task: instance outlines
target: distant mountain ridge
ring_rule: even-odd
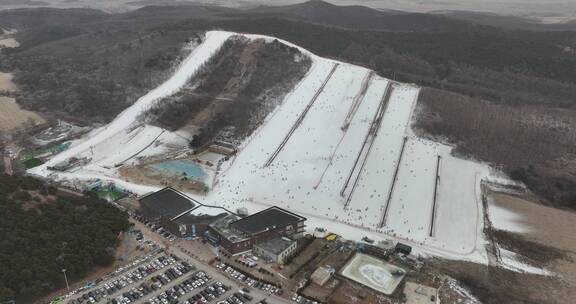
[[[576,30],[576,21],[570,21],[572,22],[546,24],[533,19],[516,16],[498,15],[498,14],[474,12],[462,11],[435,11],[428,14],[469,22],[473,24],[482,25],[511,29],[537,31],[572,31]]]
[[[274,17],[290,19],[337,27],[356,29],[364,29],[394,31],[454,31],[454,29],[465,29],[469,27],[469,23],[462,21],[435,15],[418,13],[412,13],[390,10],[378,10],[359,5],[339,6],[320,0],[312,0],[298,4],[283,6],[262,6],[240,13],[240,15],[254,17]]]
[[[0,25],[22,28],[38,27],[58,25],[84,25],[92,23],[103,24],[114,20],[125,24],[124,18],[149,18],[160,19],[173,18],[174,22],[196,18],[202,19],[277,18],[339,28],[358,30],[371,30],[397,32],[464,32],[486,27],[518,30],[541,31],[576,31],[576,22],[556,24],[544,24],[532,19],[512,16],[504,16],[493,14],[462,11],[439,11],[431,13],[415,13],[392,10],[379,10],[359,5],[339,6],[320,0],[313,0],[297,4],[281,6],[259,6],[253,9],[243,10],[215,5],[203,5],[184,1],[142,0],[131,2],[135,5],[146,5],[141,8],[121,14],[110,14],[94,9],[61,9],[47,8],[19,9],[0,11]]]

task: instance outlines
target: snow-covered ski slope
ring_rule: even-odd
[[[32,169],[31,173],[47,175],[47,166],[53,166],[72,157],[89,157],[101,161],[113,154],[115,158],[107,161],[105,165],[111,166],[128,158],[135,153],[147,147],[157,136],[161,136],[161,130],[148,128],[141,129],[136,132],[145,134],[134,134],[138,117],[153,106],[162,98],[178,92],[189,80],[212,56],[232,34],[228,32],[214,31],[206,33],[205,42],[196,48],[192,52],[181,64],[171,78],[136,101],[133,105],[122,112],[108,125],[91,133],[89,137],[53,158],[42,166]],[[99,144],[104,153],[97,155],[94,150]],[[114,142],[113,138],[119,139]]]
[[[245,207],[254,212],[275,204],[306,216],[308,230],[321,227],[358,241],[363,235],[376,240],[395,239],[413,245],[418,252],[450,258],[486,262],[480,182],[490,174],[489,168],[482,164],[450,156],[451,147],[417,137],[410,129],[412,117],[419,93],[418,86],[398,83],[371,74],[368,69],[319,57],[301,49],[313,59],[310,71],[256,131],[244,141],[237,156],[224,163],[212,191],[205,196],[190,195],[207,204],[223,206],[231,209]],[[207,33],[207,39],[186,60],[173,77],[118,116],[113,122],[53,160],[48,166],[77,155],[92,156],[93,162],[72,172],[56,173],[51,176],[60,179],[80,179],[99,178],[111,180],[138,193],[145,193],[156,188],[131,184],[121,180],[114,166],[136,151],[146,154],[146,146],[157,137],[177,141],[176,135],[145,125],[136,135],[135,118],[161,97],[175,93],[188,79],[233,33],[214,31]],[[51,173],[45,165],[30,172],[46,176]],[[240,34],[252,39],[275,39],[270,37]]]

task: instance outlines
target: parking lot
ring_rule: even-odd
[[[247,281],[242,281],[235,278],[231,274],[211,266],[205,263],[197,263],[196,265],[198,269],[204,271],[210,275],[214,280],[222,282],[226,285],[232,288],[218,299],[215,299],[211,302],[219,304],[239,304],[243,303],[282,304],[290,303],[290,301],[268,291],[248,286]],[[172,247],[168,250],[173,254],[181,257],[186,260],[188,256],[177,247]],[[189,300],[189,304],[198,303]],[[202,304],[206,302],[198,302]]]
[[[250,287],[253,287],[259,289],[264,292],[271,294],[281,295],[282,293],[280,288],[272,284],[265,282],[259,281],[251,277],[247,274],[224,263],[220,263],[216,265],[216,268],[224,272],[234,279]]]
[[[88,286],[84,288],[79,288],[76,293],[69,298],[68,302],[72,304],[103,303],[130,303],[141,297],[147,293],[162,286],[155,283],[163,281],[174,273],[181,273],[188,270],[186,266],[180,263],[176,264],[176,259],[158,251],[142,259],[135,261],[127,267],[117,269],[110,277]]]
[[[158,227],[153,227],[134,220],[138,240],[143,244],[151,243],[162,244],[165,248],[160,247],[152,251],[147,255],[138,259],[91,284],[73,291],[66,296],[65,303],[76,304],[131,304],[203,304],[207,303],[226,304],[282,304],[291,302],[276,295],[280,290],[271,285],[256,281],[250,278],[244,278],[230,270],[218,269],[211,266],[204,260],[195,259],[195,255],[175,244],[182,241],[176,240]]]
[[[319,302],[309,299],[296,293],[295,292],[291,298],[292,301],[299,304],[318,304]]]

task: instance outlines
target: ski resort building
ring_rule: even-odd
[[[262,211],[246,217],[242,218],[236,215],[230,215],[220,219],[210,224],[205,237],[214,244],[218,245],[227,252],[233,255],[245,252],[252,250],[254,245],[275,239],[280,239],[286,237],[297,239],[303,236],[306,218],[281,208],[277,207],[271,207]]]
[[[253,247],[253,253],[257,255],[263,259],[268,262],[273,262],[281,265],[285,264],[286,260],[293,255],[297,248],[297,242],[291,239],[286,237],[278,238],[256,244]]]
[[[140,205],[140,213],[148,220],[156,223],[163,227],[173,234],[180,237],[198,237],[203,235],[209,224],[219,219],[234,214],[223,207],[208,206],[190,198],[184,194],[172,188],[168,187],[143,197],[139,199]]]

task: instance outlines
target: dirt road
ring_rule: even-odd
[[[5,174],[10,176],[14,174],[12,165],[12,161],[10,157],[8,156],[4,156],[3,161],[4,159],[4,168]]]

